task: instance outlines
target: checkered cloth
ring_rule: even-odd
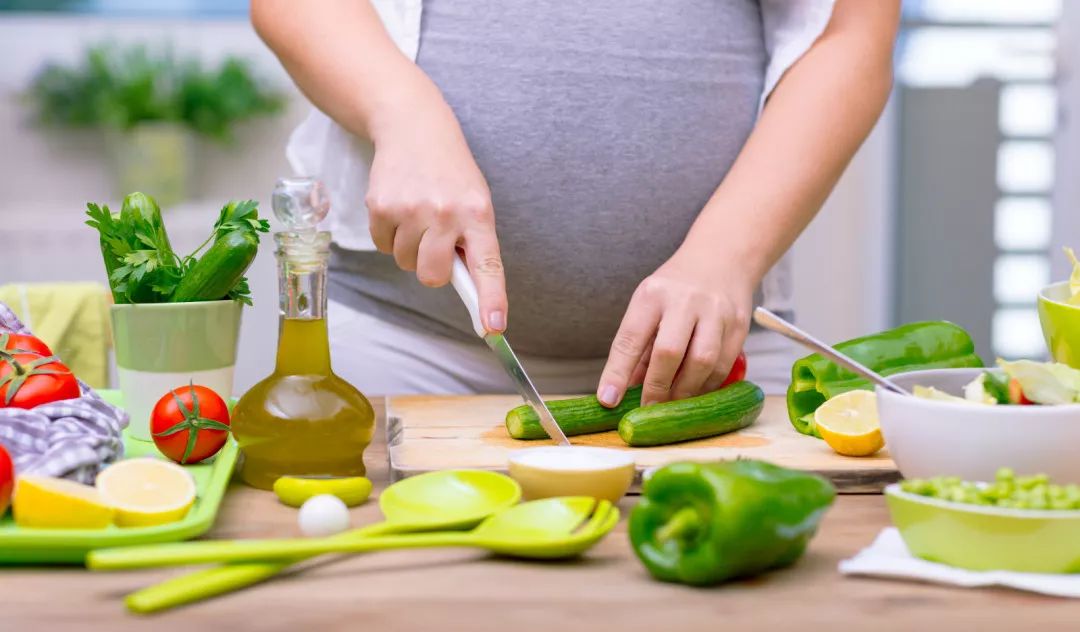
[[[80,381],[82,397],[42,405],[29,410],[17,408],[0,408],[0,442],[13,457],[16,473],[62,477],[91,485],[97,473],[105,465],[121,458],[123,454],[121,431],[129,421],[125,412],[107,403],[89,387]],[[28,330],[5,304],[0,303],[0,333],[8,332],[30,334]]]

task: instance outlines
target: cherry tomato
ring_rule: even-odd
[[[12,460],[9,454],[2,444],[0,444],[0,517],[3,516],[10,504],[14,486],[14,469]]]
[[[49,347],[41,340],[31,335],[14,333],[0,333],[0,350],[8,351],[9,353],[20,352],[35,353],[44,356],[52,356],[53,354]]]
[[[14,354],[0,354],[0,407],[14,407],[28,409],[51,402],[79,397],[81,393],[77,380],[68,368],[52,356],[42,356],[35,353],[16,353]]]
[[[1036,403],[1026,397],[1018,380],[1011,378],[1008,383],[1008,398],[1011,403],[1022,405],[1032,405]]]
[[[230,429],[230,418],[227,404],[216,392],[204,386],[190,384],[172,390],[157,402],[151,414],[150,428],[154,443],[163,455],[181,464],[197,463],[216,454],[226,442]]]
[[[727,376],[721,385],[721,388],[738,381],[744,380],[747,372],[747,360],[744,352],[740,351]]]

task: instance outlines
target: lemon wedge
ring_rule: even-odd
[[[19,527],[38,528],[105,528],[113,522],[114,511],[95,488],[68,480],[43,476],[26,475],[18,477],[12,506],[16,523]]]
[[[814,414],[815,425],[821,436],[830,447],[839,454],[847,456],[870,456],[885,446],[880,428],[875,395],[872,391],[854,390],[837,395],[818,407]]]
[[[115,522],[120,527],[134,527],[160,525],[180,520],[187,514],[195,500],[196,490],[194,480],[184,468],[174,463],[148,458],[136,458],[111,464],[97,476],[96,485],[103,499],[116,509]]]

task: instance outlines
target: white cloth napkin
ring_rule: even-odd
[[[846,575],[862,575],[913,580],[967,587],[1001,586],[1026,591],[1062,597],[1080,598],[1080,574],[1045,574],[1004,571],[974,571],[957,568],[916,558],[908,550],[897,529],[892,527],[883,530],[869,547],[862,550],[852,558],[839,562],[839,571]]]

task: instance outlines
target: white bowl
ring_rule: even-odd
[[[1080,404],[1049,406],[982,405],[933,400],[902,395],[877,387],[877,402],[882,432],[892,458],[905,478],[927,478],[937,476],[958,476],[965,480],[990,481],[999,467],[1011,467],[1019,474],[1046,473],[1056,483],[1080,483],[1080,460],[1077,456],[1077,448],[1080,444]],[[915,385],[930,386],[961,397],[963,387],[985,369],[941,369],[908,372],[889,377],[910,392]]]

